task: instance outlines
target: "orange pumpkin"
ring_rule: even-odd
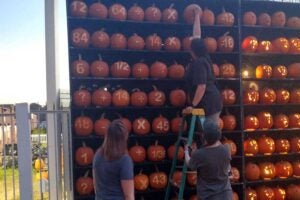
[[[155,162],[160,161],[161,161],[165,158],[166,154],[166,150],[165,150],[164,146],[158,144],[158,141],[156,141],[154,145],[150,145],[147,149],[147,156],[148,160]]]
[[[125,107],[129,105],[130,101],[130,97],[129,93],[125,90],[123,89],[119,89],[115,91],[114,91],[112,95],[112,104],[117,107]]]
[[[82,116],[75,118],[74,123],[74,130],[76,135],[79,136],[88,136],[92,133],[93,129],[93,122],[91,118],[86,116]]]
[[[162,46],[162,41],[161,37],[159,37],[155,32],[154,34],[147,37],[146,40],[146,49],[150,50],[155,51],[161,50]]]
[[[271,26],[271,16],[267,13],[261,13],[258,18],[258,25],[265,26]]]
[[[166,118],[161,115],[159,115],[159,116],[153,119],[152,124],[152,129],[154,133],[160,134],[164,134],[168,133],[170,128],[170,124],[167,118]]]
[[[296,28],[300,28],[300,18],[296,16],[292,16],[294,17],[289,17],[286,24],[288,26],[286,27]]]
[[[235,103],[236,101],[236,97],[235,92],[231,89],[225,89],[221,91],[222,100],[224,105],[231,105]]]
[[[90,171],[87,171],[84,176],[82,176],[76,179],[76,185],[75,183],[76,192],[80,195],[88,195],[92,194],[92,193],[94,189],[93,183],[93,179],[90,177],[88,177],[88,172]]]
[[[289,102],[290,98],[290,92],[288,90],[284,89],[280,89],[276,90],[276,102],[281,104],[285,104]]]
[[[195,187],[197,184],[197,171],[188,171],[187,174],[187,182],[190,186]]]
[[[143,21],[145,16],[144,10],[139,6],[135,3],[128,11],[128,20],[139,21]]]
[[[111,36],[110,41],[110,46],[112,49],[121,50],[126,49],[127,45],[127,40],[125,36],[126,35],[124,35],[120,33],[115,33]]]
[[[246,200],[258,200],[258,196],[256,191],[254,189],[250,188],[246,188],[245,194],[246,192],[245,197],[246,195]]]
[[[128,131],[128,133],[130,133],[132,129],[132,125],[130,120],[128,118],[122,117],[120,114],[119,118],[121,121],[126,127]]]
[[[129,152],[128,152],[133,161],[133,162],[137,163],[141,163],[145,161],[146,155],[146,151],[144,147],[139,145],[137,142],[136,145],[131,147],[130,146]]]
[[[272,41],[272,44],[273,52],[278,53],[283,53],[285,54],[289,52],[289,43],[288,39],[283,37],[280,37]]]
[[[91,100],[92,98],[90,92],[86,89],[81,88],[81,89],[78,90],[73,93],[73,102],[75,106],[82,107],[86,107],[90,105],[91,104]]]
[[[260,90],[259,95],[259,102],[262,104],[271,104],[275,102],[276,100],[276,95],[275,91],[271,88],[267,88],[267,87]]]
[[[175,152],[176,148],[175,144],[170,146],[169,146],[167,150],[167,153],[168,159],[173,160],[174,156],[175,156]],[[183,147],[179,146],[178,149],[177,160],[182,161],[184,157],[184,151]]]
[[[103,30],[105,29],[101,29],[101,30],[96,31],[92,34],[91,41],[92,46],[98,48],[106,48],[110,46],[110,38],[108,34]]]
[[[82,58],[80,54],[78,56],[78,60],[73,61],[72,64],[72,72],[74,76],[79,77],[86,77],[89,75],[89,71],[90,65],[89,67],[88,61],[87,63],[84,59],[83,61]]]
[[[289,127],[292,128],[300,128],[300,113],[293,113],[288,116],[289,118]]]
[[[117,61],[112,64],[110,69],[112,77],[119,78],[128,78],[130,75],[131,69],[128,63],[123,61]]]
[[[255,13],[251,11],[248,11],[244,13],[243,18],[243,24],[246,25],[252,26],[256,25],[257,21],[257,18]]]
[[[223,128],[224,130],[231,131],[235,129],[237,125],[236,119],[234,115],[228,114],[223,116],[222,115],[222,119],[224,123],[224,127]]]
[[[141,171],[140,173],[134,176],[134,186],[135,190],[140,191],[144,191],[148,189],[149,185],[149,178],[145,173],[144,175]]]
[[[130,100],[132,106],[141,107],[146,106],[148,101],[148,98],[146,93],[142,91],[141,91],[138,89],[134,89],[131,95]]]
[[[230,63],[225,63],[219,66],[221,67],[219,67],[220,73],[220,77],[227,78],[234,78],[236,75],[236,70],[234,65]]]
[[[272,188],[274,193],[275,200],[285,200],[286,198],[286,192],[284,188],[277,186],[278,187]]]
[[[161,20],[162,16],[162,14],[159,8],[154,5],[156,4],[151,5],[153,6],[148,7],[145,11],[145,19],[146,21],[155,22],[159,22]]]
[[[100,118],[96,120],[94,124],[94,128],[96,135],[103,136],[105,136],[107,134],[109,126],[111,122],[106,118],[105,117],[105,113],[103,113]]]
[[[275,65],[277,66],[273,67],[272,72],[272,78],[278,78],[282,79],[286,78],[288,74],[286,73],[288,73],[287,68],[283,65]]]
[[[233,167],[231,167],[232,178],[231,181],[234,182],[239,182],[240,177],[240,173],[238,169],[239,168]]]
[[[85,29],[81,28],[77,28],[73,30],[72,29],[71,36],[71,42],[74,47],[85,48],[87,48],[89,46],[90,42],[90,36],[89,32]]]
[[[236,155],[237,151],[237,147],[233,140],[225,138],[222,142],[223,144],[229,147],[231,156],[232,156]]]
[[[104,61],[102,60],[101,56],[99,56],[99,60],[97,60],[93,61],[90,67],[90,72],[93,77],[108,77],[109,73],[109,68],[108,64]]]
[[[284,27],[286,22],[286,16],[284,12],[282,11],[278,11],[274,13],[273,12],[271,19],[271,25],[274,26],[280,27]]]
[[[290,200],[296,200],[300,199],[300,186],[293,184],[289,184],[291,185],[288,185],[286,189],[287,199]]]
[[[243,141],[245,142],[243,143],[244,147],[244,152],[246,156],[252,156],[257,154],[259,150],[258,148],[258,144],[256,140],[254,139],[249,138]]]
[[[266,155],[269,155],[275,152],[275,142],[271,137],[263,135],[264,136],[261,136],[258,140],[259,153]]]
[[[88,8],[85,2],[81,1],[73,1],[70,5],[69,9],[70,11],[70,15],[73,17],[86,17],[88,13]]]
[[[258,45],[257,51],[260,53],[269,53],[273,51],[273,47],[271,41],[267,40],[262,40],[264,41],[260,41]]]
[[[258,41],[256,37],[254,36],[247,36],[247,37],[243,39],[242,44],[241,46],[243,51],[247,53],[252,53],[256,52],[256,51],[258,47]]]
[[[184,65],[179,64],[175,62],[175,63],[168,67],[168,77],[172,79],[183,79],[185,74],[185,70],[183,66]]]
[[[233,51],[234,49],[234,41],[233,37],[229,35],[229,32],[226,32],[226,33],[219,37],[218,40],[217,45],[218,43],[218,48],[220,52],[229,53]]]
[[[114,3],[116,4],[111,5],[108,11],[108,15],[110,19],[118,20],[121,21],[126,20],[127,16],[127,12],[126,8],[122,5],[118,3]]]
[[[280,154],[287,154],[290,150],[290,145],[289,140],[285,139],[277,139],[275,142],[275,151]]]
[[[182,171],[176,170],[172,175],[172,184],[177,187],[180,187],[181,183],[182,175]]]
[[[260,172],[260,176],[263,180],[267,180],[275,178],[276,174],[276,169],[274,164],[270,162],[263,162],[259,164]]]
[[[221,13],[217,15],[216,24],[219,25],[229,26],[233,26],[235,19],[234,15],[230,12],[225,11],[224,7]]]
[[[194,13],[195,7],[199,7],[199,5],[195,4],[191,4],[189,5],[184,9],[183,13],[183,17],[186,23],[187,22],[189,24],[193,24],[195,19],[195,11]],[[199,16],[201,19],[202,14],[202,10],[200,6],[200,11]]]
[[[263,65],[258,65],[256,68],[255,72],[256,76],[256,78],[270,78],[272,75],[272,68],[271,66],[266,64],[261,64]]]
[[[86,166],[92,164],[93,159],[94,155],[94,152],[92,148],[87,146],[85,146],[87,145],[83,142],[81,147],[77,148],[75,152],[75,158],[76,164],[78,164],[80,166]]]
[[[148,94],[148,102],[150,106],[163,106],[165,104],[166,98],[164,92],[159,90],[155,87],[154,86],[154,90],[149,93]]]
[[[297,161],[293,161],[292,163],[293,169],[293,175],[296,177],[300,177],[300,162],[298,159]]]
[[[130,37],[129,36],[128,43],[128,49],[137,50],[143,50],[145,45],[145,42],[143,38],[139,36],[136,33],[134,34]]]
[[[166,78],[168,73],[168,70],[166,64],[162,62],[158,61],[154,62],[150,67],[150,77],[155,78],[160,78],[158,79]]]
[[[259,122],[257,117],[253,115],[249,115],[245,117],[244,120],[244,130],[249,131],[253,131],[259,128]]]
[[[275,163],[276,172],[276,176],[280,178],[287,178],[292,176],[293,174],[293,168],[291,163],[287,161],[280,161]]]
[[[165,39],[164,44],[164,49],[168,51],[179,51],[181,48],[181,43],[179,38],[175,37],[169,37]]]
[[[150,187],[154,189],[164,189],[167,185],[168,180],[167,176],[165,172],[160,172],[159,171],[151,173],[149,177],[150,183]]]
[[[295,136],[291,138],[290,137],[291,152],[299,153],[300,151],[300,138],[296,136]]]
[[[149,133],[150,131],[150,125],[149,121],[145,118],[141,117],[137,118],[133,121],[133,132],[138,135],[145,135]]]
[[[104,107],[109,106],[111,105],[112,97],[110,92],[105,88],[100,88],[96,90],[92,93],[92,101],[93,105],[98,106],[102,106]]]
[[[192,38],[189,36],[187,36],[183,38],[182,41],[182,49],[186,51],[189,51],[191,48],[191,42]]]
[[[174,118],[171,120],[171,131],[174,133],[179,133],[181,124],[182,122],[182,118],[178,116]],[[186,131],[187,129],[187,125],[186,120],[183,126],[183,131]]]
[[[92,17],[102,19],[106,19],[108,16],[108,10],[106,6],[100,2],[96,2],[92,4],[89,7],[89,16]]]
[[[246,165],[245,172],[245,176],[247,180],[252,181],[259,180],[260,178],[260,169],[258,165],[254,163],[250,162],[249,161]]]
[[[253,88],[250,88],[246,90],[243,93],[243,103],[246,104],[254,104],[258,103],[259,99],[259,92]]]
[[[178,14],[177,10],[173,8],[174,6],[174,4],[171,4],[168,8],[164,9],[162,16],[162,21],[168,23],[176,23],[178,19]]]
[[[208,52],[210,53],[214,53],[217,49],[217,43],[216,39],[215,39],[212,37],[205,37],[203,41],[205,45]]]
[[[300,78],[300,63],[294,63],[290,64],[287,68],[288,68],[288,76],[292,78]]]
[[[258,195],[258,199],[261,200],[273,200],[275,196],[273,189],[270,187],[264,186],[260,186],[257,188],[256,189]]]
[[[207,8],[204,8],[201,18],[201,24],[213,26],[212,25],[216,24],[215,23],[215,16],[213,12],[211,12],[213,11]]]
[[[283,114],[279,114],[275,116],[274,119],[274,128],[279,129],[284,129],[289,127],[289,120],[288,116],[287,116]]]
[[[293,37],[289,39],[289,44],[290,46],[289,53],[295,54],[299,54],[300,52],[300,38],[296,37]]]
[[[298,88],[294,89],[291,91],[290,99],[290,103],[296,104],[300,104],[300,89]]]
[[[150,73],[150,72],[149,68],[147,64],[143,63],[139,62],[141,63],[137,63],[132,66],[132,76],[135,78],[148,78]]]
[[[179,107],[184,106],[186,102],[186,95],[184,91],[185,90],[179,89],[174,89],[176,90],[172,90],[169,95],[169,99],[172,106]]]

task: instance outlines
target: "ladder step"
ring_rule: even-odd
[[[186,141],[187,143],[188,139],[189,138],[184,137],[180,137],[179,140],[182,141]]]

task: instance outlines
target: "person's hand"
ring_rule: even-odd
[[[195,5],[194,8],[194,12],[195,16],[196,16],[201,14],[201,7],[197,5]]]
[[[183,108],[182,114],[187,115],[191,114],[193,109],[193,107],[190,106],[186,107],[184,110]]]

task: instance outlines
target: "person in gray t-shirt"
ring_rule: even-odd
[[[128,132],[126,127],[121,120],[114,120],[110,125],[102,145],[96,153],[94,157],[93,164],[93,175],[95,194],[95,200],[134,200],[133,162],[127,152],[127,144]]]
[[[194,151],[190,157],[189,151],[187,146],[185,149],[185,160],[188,166],[193,170],[197,170],[197,193],[198,199],[205,200],[232,200],[232,190],[229,177],[230,165],[231,155],[228,147],[224,145],[220,142],[221,132],[217,124],[213,121],[209,119],[206,119],[203,125],[203,135],[206,145],[203,147]]]

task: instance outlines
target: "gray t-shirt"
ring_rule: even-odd
[[[221,144],[221,145],[214,147],[205,147],[198,149],[192,153],[190,161],[188,166],[193,170],[197,170],[197,190],[198,198],[202,200],[210,199],[214,199],[214,196],[221,196],[223,200],[231,200],[231,190],[232,190],[230,182],[228,175],[228,171],[230,167],[230,163],[231,157],[229,150],[227,147]],[[222,196],[223,192],[224,196]]]
[[[97,152],[94,157],[93,163],[94,177],[96,186],[95,187],[96,189],[95,200],[123,200],[124,196],[121,185],[121,180],[129,180],[134,178],[133,170],[133,164],[131,159],[129,155],[123,155],[120,159],[112,161],[108,161],[103,158],[97,150]]]

